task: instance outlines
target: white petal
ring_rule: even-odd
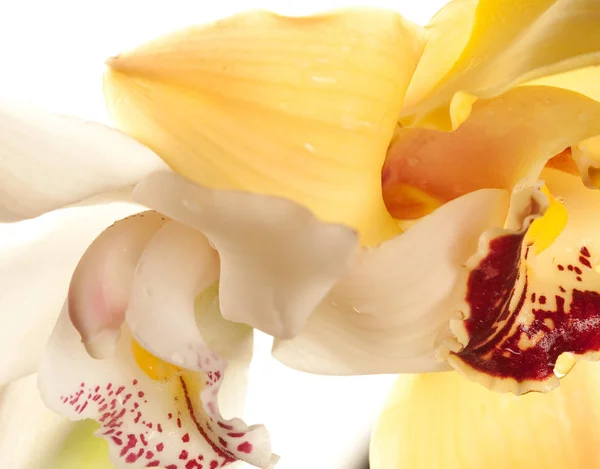
[[[38,361],[67,294],[70,278],[79,260],[89,245],[99,233],[116,220],[140,210],[137,205],[114,203],[110,204],[64,209],[36,219],[9,225],[2,225],[0,229],[0,277],[2,281],[2,293],[0,297],[0,356],[0,384],[7,382],[35,371]]]
[[[357,374],[437,371],[446,367],[435,359],[435,349],[440,335],[445,333],[450,319],[456,312],[456,287],[464,278],[464,262],[476,251],[480,234],[490,226],[504,222],[509,197],[505,191],[488,189],[474,192],[446,204],[408,229],[405,233],[371,250],[364,250],[352,272],[340,282],[309,320],[306,327],[294,340],[274,341],[273,356],[285,364],[304,371],[328,374]]]
[[[37,375],[31,375],[12,383],[0,391],[0,467],[8,469],[41,469],[57,453],[72,427],[72,423],[65,418],[47,409],[40,398],[37,386]]]
[[[163,360],[183,368],[201,371],[213,371],[205,362],[199,362],[198,357],[205,357],[214,355],[208,348],[197,327],[195,317],[194,302],[197,295],[218,280],[219,266],[217,252],[210,247],[207,239],[199,232],[176,222],[169,222],[159,230],[146,247],[139,261],[133,281],[131,297],[126,315],[128,324],[134,337],[146,349]]]
[[[155,233],[165,222],[165,217],[155,212],[147,211],[121,220],[106,229],[88,248],[76,268],[70,283],[69,294],[69,309],[71,321],[82,337],[83,342],[92,357],[99,358],[110,355],[118,338],[119,329],[125,318],[125,314],[129,299],[134,271],[144,248]]]
[[[165,167],[164,163],[150,150],[121,132],[96,123],[86,122],[75,118],[59,116],[43,112],[0,98],[0,205],[0,221],[11,222],[34,217],[57,208],[75,203],[99,193],[116,190],[121,187],[134,184],[151,171]]]
[[[209,415],[204,410],[200,395],[211,389],[218,389],[219,376],[205,381],[202,375],[183,370],[172,375],[167,380],[153,377],[140,367],[132,351],[132,337],[127,327],[123,325],[115,356],[102,360],[95,360],[89,357],[68,317],[68,312],[65,308],[51,337],[48,348],[40,369],[40,387],[43,399],[50,408],[74,420],[92,418],[103,424],[97,433],[108,441],[112,461],[116,468],[162,467],[172,469],[196,469],[200,466],[217,468],[226,462],[241,458],[260,467],[269,467],[272,460],[268,435],[262,426],[246,427],[241,420],[224,421]],[[163,320],[169,320],[166,311]],[[247,340],[240,345],[249,345]]]
[[[307,209],[287,199],[235,191],[210,190],[187,181],[174,173],[153,173],[138,185],[134,193],[136,200],[204,233],[219,253],[221,264],[220,287],[220,305],[223,316],[230,321],[243,322],[277,337],[286,338],[294,336],[303,326],[315,307],[347,270],[357,249],[358,237],[352,229],[341,225],[322,223]]]

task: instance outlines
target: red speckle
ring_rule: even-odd
[[[119,438],[114,436],[110,438],[112,439],[112,441],[116,444],[120,446],[123,444],[122,440]]]
[[[150,459],[154,457],[154,453],[151,451],[147,451],[146,454],[146,459]]]
[[[164,469],[177,469],[177,466],[175,464],[171,464],[165,467],[167,468]]]
[[[190,441],[190,437],[188,433],[187,433],[183,435],[181,439],[182,439],[182,441],[186,443]]]
[[[80,387],[83,387],[81,388],[85,387],[85,383],[83,381],[81,384],[80,382]]]
[[[586,257],[582,256],[579,257],[579,262],[583,265],[591,269],[592,267],[591,263],[590,262]]]
[[[145,392],[139,391],[138,393],[138,397],[141,398],[143,398],[145,394],[143,393]]]
[[[562,286],[559,286],[560,291],[563,293],[567,292],[566,291]]]
[[[198,462],[194,460],[191,460],[187,462],[185,468],[188,469],[202,469],[203,465]]]
[[[536,299],[536,294],[534,293],[532,293],[531,298],[531,302],[534,303],[535,303]]]
[[[110,390],[112,387],[112,383],[108,383],[107,387],[105,388],[108,390]]]
[[[124,386],[120,386],[117,390],[115,394],[115,395],[119,395],[121,393],[125,390],[125,387]]]
[[[210,469],[216,469],[219,465],[218,461],[214,460],[213,459],[210,463]]]
[[[560,265],[557,266],[557,267],[559,271],[564,271],[564,266]]]
[[[154,461],[152,461],[147,464],[146,467],[155,467],[159,466],[160,462],[161,461],[156,460]]]
[[[577,279],[576,280],[579,282],[583,281],[581,280],[583,279],[579,276],[575,278]]]
[[[245,434],[244,432],[241,432],[237,433],[227,433],[227,434],[229,437],[238,438],[245,436]]]
[[[177,424],[178,428],[181,428],[182,427],[181,420],[178,416],[177,420]]]
[[[157,425],[157,429],[159,433],[162,433],[163,429],[162,431],[162,427],[160,423],[158,424]]]
[[[182,450],[179,456],[180,461],[181,460],[185,460],[188,459],[188,452],[186,450]]]
[[[168,413],[168,419],[172,419],[173,416],[172,413]]]
[[[137,454],[131,453],[126,457],[125,461],[128,463],[133,463],[137,461],[144,453],[144,449],[140,449]]]
[[[135,387],[138,383],[138,380],[136,379],[134,379],[132,383]]]
[[[542,295],[542,296],[539,297],[539,303],[543,305],[544,304],[546,303],[546,297]]]
[[[138,424],[142,416],[141,412],[137,412],[137,414],[134,420],[134,423]]]
[[[574,270],[576,274],[580,275],[582,274],[582,270],[580,268],[576,266],[575,268],[574,266]]]
[[[592,256],[587,248],[587,247],[584,246],[580,248],[580,252],[583,256],[588,257]]]
[[[140,436],[140,439],[143,445],[146,446],[148,445],[148,441],[146,439],[144,434],[142,433],[138,436]]]
[[[157,452],[162,452],[164,448],[164,444],[163,443],[159,443],[156,447]]]
[[[246,453],[251,453],[253,448],[252,444],[246,441],[246,442],[241,443],[237,448],[238,451]]]
[[[132,434],[128,434],[127,437],[128,438],[127,445],[123,447],[123,448],[120,453],[121,458],[122,457],[130,450],[134,448],[137,444],[137,440],[136,436]]]
[[[217,421],[218,426],[224,429],[229,430],[233,430],[234,427],[228,424],[222,423],[224,422],[219,421],[218,423]]]
[[[219,445],[220,443],[223,447],[227,447],[228,445],[226,441],[221,437],[219,437],[218,439]]]

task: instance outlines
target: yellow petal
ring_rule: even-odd
[[[346,224],[360,231],[364,244],[375,244],[397,233],[398,229],[386,210],[381,196],[381,169],[411,75],[422,50],[422,33],[395,13],[381,10],[350,10],[305,18],[290,18],[259,11],[238,15],[208,26],[196,27],[171,35],[110,60],[104,90],[109,110],[116,125],[154,150],[177,172],[199,184],[216,189],[237,189],[289,198],[309,208],[322,220]]]
[[[395,190],[395,186],[409,186],[420,190],[434,199],[444,202],[481,188],[505,188],[510,190],[518,183],[529,184],[535,181],[547,161],[567,148],[600,133],[600,67],[589,68],[550,77],[512,89],[495,98],[477,100],[473,105],[469,116],[455,131],[447,132],[416,128],[399,128],[395,140],[389,150],[383,172],[383,188],[386,204],[396,218],[409,218],[405,213],[413,204]]]
[[[446,130],[455,129],[462,119],[453,117],[449,108],[455,93],[465,91],[480,98],[490,98],[528,80],[600,63],[600,3],[595,0],[529,0],[520,2],[491,0],[458,0],[449,4],[438,13],[427,27],[429,38],[407,94],[401,120],[402,124]]]
[[[600,384],[600,368],[598,364],[580,363],[570,375],[563,379],[561,387],[548,394],[533,393],[519,397],[509,394],[497,394],[466,380],[455,372],[427,374],[400,378],[394,388],[375,428],[371,443],[370,460],[372,469],[589,469],[600,466],[600,398],[598,391]]]

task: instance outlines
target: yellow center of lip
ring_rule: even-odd
[[[543,216],[535,220],[531,225],[527,233],[526,240],[533,248],[535,253],[539,254],[550,246],[563,230],[567,224],[568,218],[568,214],[567,210],[561,202],[552,196],[547,187],[543,186],[542,191],[548,198],[550,204]]]
[[[137,364],[142,371],[150,378],[157,381],[166,381],[182,374],[183,370],[176,366],[168,363],[152,354],[140,345],[136,340],[132,340],[132,353]]]

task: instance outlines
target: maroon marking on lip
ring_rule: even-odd
[[[583,265],[589,268],[590,269],[592,269],[592,266],[590,262],[586,257],[582,256],[579,257],[579,262]]]
[[[534,298],[534,292],[528,293],[529,285],[525,270],[520,268],[521,259],[529,256],[528,247],[522,247],[524,234],[509,234],[490,241],[488,254],[470,274],[468,279],[466,300],[470,307],[470,316],[465,321],[465,327],[469,335],[469,341],[463,350],[455,354],[466,364],[478,371],[501,378],[511,378],[519,382],[527,380],[545,380],[552,376],[555,363],[561,353],[570,352],[578,355],[600,350],[600,293],[592,291],[571,290],[571,303],[565,309],[566,297],[559,293],[553,297],[555,307],[548,305],[553,302],[540,295],[539,303],[545,307],[537,309],[530,305],[534,320],[528,325],[515,323],[528,297]],[[518,346],[522,337],[537,341],[529,348],[522,349]],[[523,274],[522,291],[517,291],[516,284]],[[516,299],[517,304],[514,311],[510,311],[510,305]],[[582,248],[581,252],[589,256],[588,248]],[[566,293],[563,287],[557,285],[561,293]],[[568,265],[569,270],[574,270],[573,265]],[[540,331],[544,337],[539,340]],[[510,333],[514,326],[516,332]],[[548,327],[550,318],[552,327]]]
[[[591,255],[587,247],[585,246],[584,246],[580,248],[580,253],[584,256],[589,258]]]
[[[229,462],[233,462],[237,460],[230,452],[226,451],[214,443],[209,437],[205,430],[202,427],[195,414],[193,407],[185,381],[183,377],[179,377],[180,383],[182,387],[183,392],[187,409],[191,419],[199,433],[205,440],[213,450],[214,452]]]

